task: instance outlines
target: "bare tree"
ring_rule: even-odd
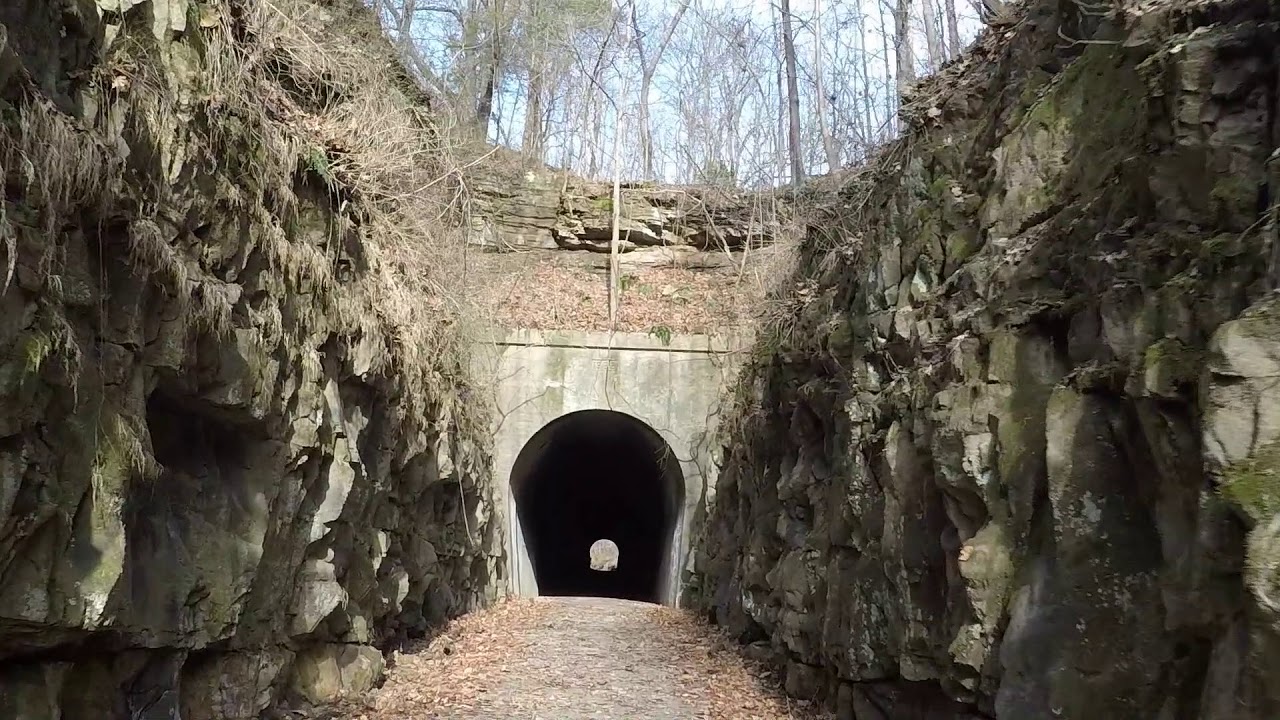
[[[681,0],[674,14],[666,21],[658,44],[646,53],[644,34],[640,26],[636,0],[631,0],[630,5],[630,18],[632,25],[633,41],[640,65],[640,84],[638,101],[638,120],[644,177],[649,180],[654,179],[654,146],[652,136],[649,99],[652,83],[664,53],[689,6],[689,0]]]
[[[899,97],[905,95],[915,80],[914,58],[912,50],[910,34],[911,0],[896,0],[894,12],[894,36],[893,41],[895,50],[897,87]]]
[[[829,111],[829,101],[823,75],[823,29],[821,0],[814,0],[814,76],[816,103],[816,114],[823,148],[826,158],[828,173],[837,169],[841,166],[840,154],[836,147],[832,133],[828,123]]]
[[[814,0],[812,17],[792,0],[772,4],[766,17],[732,4],[683,0],[363,0],[378,11],[385,30],[400,49],[409,68],[457,124],[498,143],[521,148],[530,163],[548,163],[597,178],[629,177],[770,186],[787,179],[797,183],[819,165],[832,169],[860,159],[897,132],[899,98],[924,67],[936,68],[958,52],[978,15],[987,14],[1003,0],[921,0],[919,10],[908,0],[881,0],[878,5]],[[617,101],[625,104],[626,132],[619,135]],[[621,93],[629,80],[631,95]],[[615,164],[612,143],[619,145]]]
[[[804,170],[801,152],[799,91],[798,86],[796,53],[790,0],[781,0],[782,25],[786,71],[789,124],[788,131],[791,177],[793,184],[798,186],[804,179]]]
[[[612,158],[613,166],[612,209],[611,235],[609,251],[608,304],[608,318],[611,324],[617,323],[620,302],[621,286],[619,253],[620,249],[621,190],[620,141],[626,116],[616,111]]]
[[[947,22],[947,26],[949,38],[948,47],[949,51],[948,58],[954,60],[960,53],[963,47],[963,42],[960,35],[958,18],[955,0],[944,0],[944,8]]]
[[[945,49],[943,41],[940,35],[940,27],[938,21],[938,15],[935,9],[934,0],[921,0],[921,8],[923,27],[925,33],[928,67],[930,72],[935,71],[942,66],[945,60]]]

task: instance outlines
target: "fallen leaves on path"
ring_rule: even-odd
[[[504,679],[509,661],[525,649],[526,630],[545,615],[546,607],[532,600],[514,598],[503,601],[488,609],[472,613],[453,620],[436,637],[415,644],[395,654],[392,668],[382,689],[361,707],[349,709],[347,714],[355,720],[426,720],[435,710],[463,711],[475,707],[479,698],[491,691]]]
[[[826,717],[811,705],[787,698],[769,670],[743,657],[740,646],[689,611],[609,599],[511,599],[451,622],[435,637],[396,654],[386,684],[362,705],[346,708],[345,717],[354,720],[563,720],[567,717],[598,720],[813,720]]]
[[[740,646],[689,611],[656,605],[650,612],[654,625],[684,645],[683,655],[690,666],[681,674],[690,692],[704,697],[709,709],[698,718],[708,720],[819,720],[829,716],[811,703],[787,697],[781,690],[781,684],[769,668],[744,657]]]

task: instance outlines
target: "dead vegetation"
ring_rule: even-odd
[[[60,223],[79,214],[101,225],[125,219],[128,259],[186,307],[196,328],[225,336],[245,311],[239,292],[207,264],[194,231],[236,233],[238,220],[291,294],[313,298],[285,323],[278,309],[249,308],[247,313],[264,342],[314,342],[316,329],[329,328],[350,339],[377,339],[371,372],[392,372],[402,384],[409,411],[420,411],[467,382],[468,328],[474,325],[463,290],[462,214],[465,202],[453,143],[428,121],[420,92],[410,85],[372,15],[356,0],[223,0],[205,3],[174,36],[154,33],[149,12],[127,12],[111,20],[122,24],[107,48],[105,62],[91,70],[97,110],[82,118],[71,117],[44,96],[33,78],[18,81],[12,104],[1,103],[0,169],[10,190],[44,222],[31,243],[45,248],[45,273],[55,285],[59,274]],[[9,205],[0,210],[0,290],[12,283],[22,243]]]
[[[461,332],[466,309],[460,286],[462,253],[456,191],[448,181],[455,164],[435,130],[387,71],[397,63],[390,46],[368,40],[377,36],[376,22],[359,7],[340,3],[324,8],[306,0],[256,0],[239,3],[239,13],[223,13],[210,30],[216,57],[227,63],[212,94],[226,104],[230,115],[253,120],[262,151],[248,169],[275,186],[276,207],[264,206],[262,242],[279,268],[319,297],[326,311],[355,333],[375,320],[389,342],[379,364],[393,364],[434,397],[443,367],[463,368],[467,339]],[[282,230],[280,218],[298,217],[292,187],[299,172],[323,183],[337,217],[320,243],[301,243]],[[342,261],[365,267],[352,278],[339,277]],[[363,35],[352,26],[366,26]]]
[[[337,716],[354,720],[404,720],[422,718],[476,719],[558,717],[570,706],[577,717],[641,717],[629,711],[638,701],[650,711],[649,717],[683,717],[722,720],[816,720],[825,717],[813,704],[786,698],[774,672],[746,658],[739,645],[686,610],[603,599],[512,599],[452,621],[436,636],[396,653],[385,685],[369,697],[356,700],[337,711]],[[689,715],[664,715],[673,701],[687,707]],[[617,622],[601,629],[600,614],[608,612]],[[621,666],[602,673],[601,666],[610,663]]]
[[[755,262],[739,271],[732,268],[712,271],[672,267],[624,267],[620,279],[621,295],[618,319],[612,323],[608,316],[606,271],[598,267],[602,256],[592,253],[548,250],[507,253],[478,253],[470,259],[471,296],[503,327],[548,330],[574,330],[652,333],[656,335],[713,334],[751,327],[758,309],[764,277],[759,276]],[[760,266],[774,255],[760,252]]]

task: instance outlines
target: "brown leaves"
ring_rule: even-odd
[[[433,717],[454,720],[556,720],[586,718],[639,720],[646,718],[717,720],[803,720],[820,717],[813,710],[782,695],[773,677],[741,656],[738,646],[688,612],[646,604],[591,598],[543,598],[536,600],[511,600],[452,622],[438,636],[399,655],[384,687],[361,707],[345,710],[351,720],[426,720]]]
[[[690,694],[703,698],[708,707],[697,717],[701,720],[802,720],[825,717],[810,703],[786,697],[780,690],[780,684],[768,669],[743,657],[741,647],[700,620],[692,612],[666,607],[655,607],[651,612],[653,623],[671,637],[680,639],[683,657],[689,664],[681,674]]]
[[[477,709],[478,700],[506,678],[508,660],[525,650],[523,638],[525,628],[536,621],[545,608],[533,601],[512,599],[500,603],[492,608],[467,615],[450,622],[436,637],[409,647],[405,653],[396,653],[393,667],[383,688],[361,708],[347,710],[352,720],[419,720],[439,716],[438,712],[448,712],[451,716]]]
[[[472,255],[474,299],[502,326],[547,330],[578,330],[669,333],[673,334],[708,333],[747,325],[757,308],[761,285],[751,276],[740,278],[734,272],[709,272],[680,268],[636,268],[623,271],[619,324],[612,329],[608,319],[607,276],[587,266],[601,255],[565,251]]]

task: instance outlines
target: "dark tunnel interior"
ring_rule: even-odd
[[[662,602],[676,527],[683,502],[683,478],[677,459],[655,430],[633,417],[616,411],[587,410],[563,416],[541,429],[527,444],[515,462],[511,482],[522,532],[541,595],[610,597],[651,602]],[[617,569],[606,572],[591,570],[589,549],[599,539],[612,540],[618,547]]]

